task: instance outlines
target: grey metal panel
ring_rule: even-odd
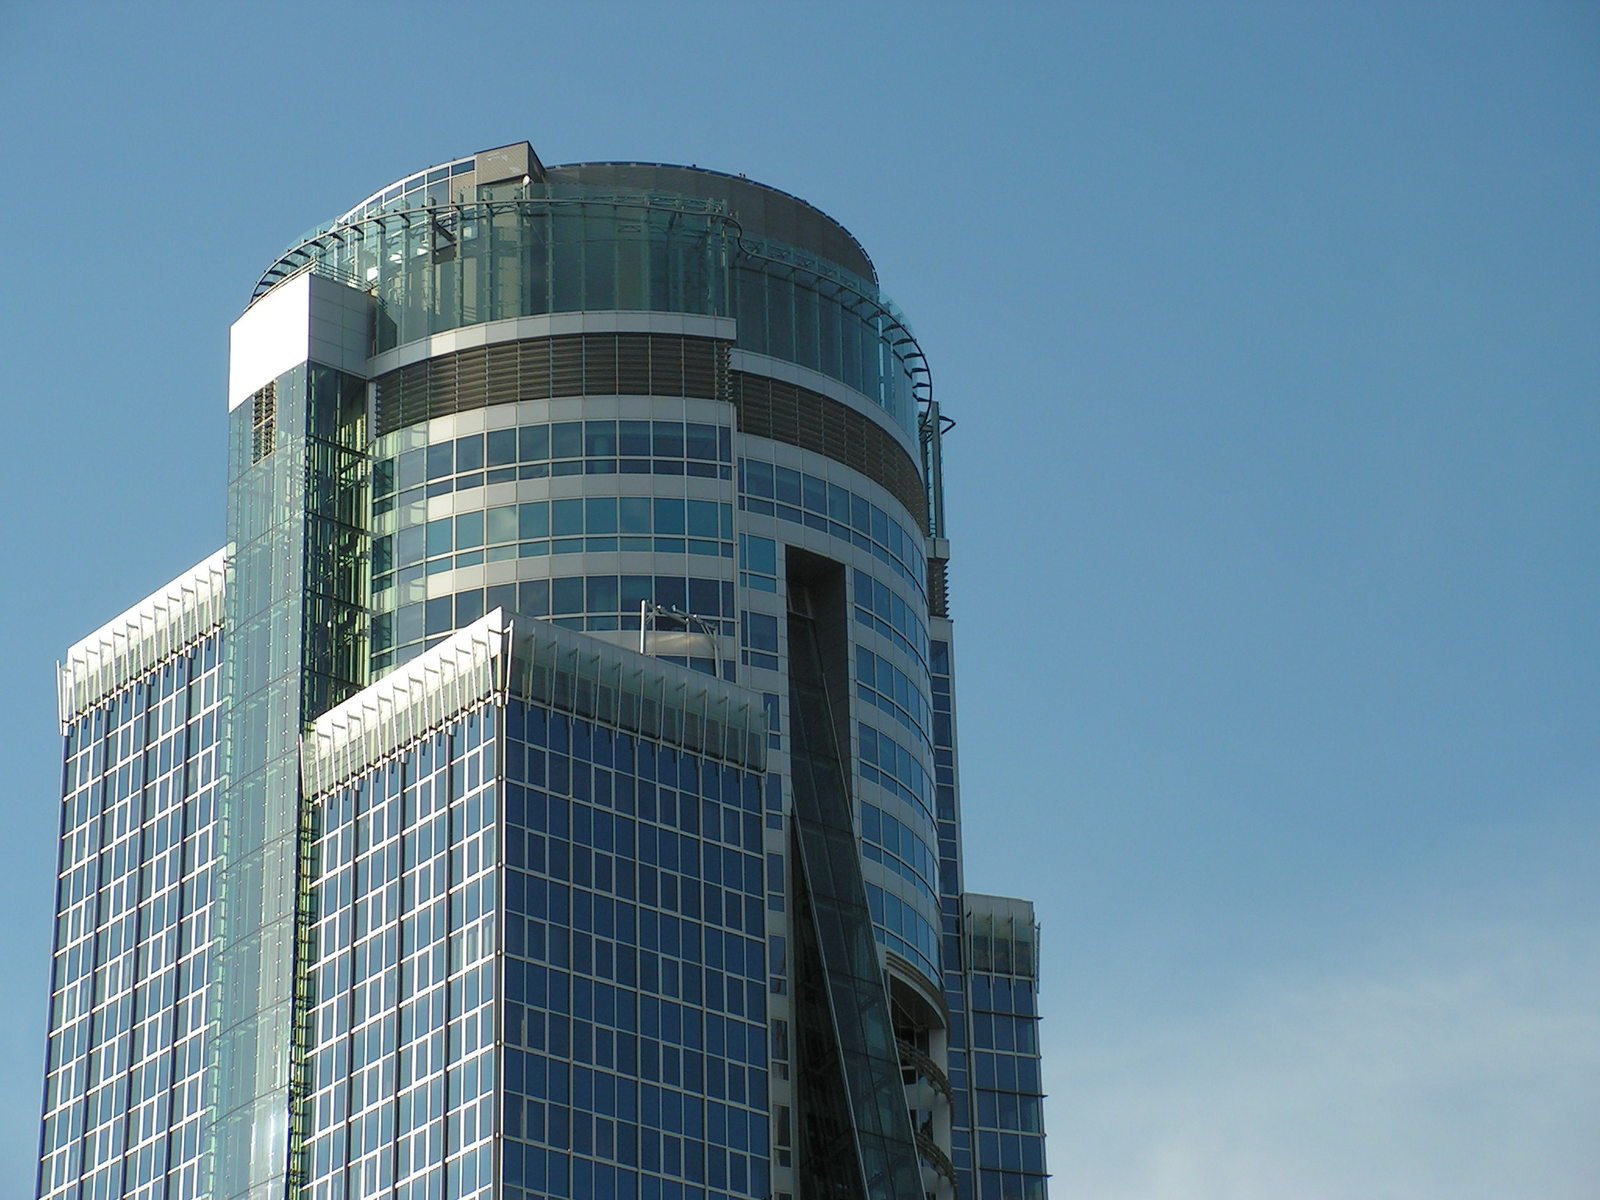
[[[507,180],[519,180],[526,176],[540,180],[545,172],[527,141],[479,152],[475,156],[475,182],[480,185]]]
[[[863,247],[844,226],[813,205],[779,189],[743,177],[692,167],[645,163],[583,163],[549,167],[544,177],[549,181],[640,189],[722,201],[748,232],[809,250],[876,284],[878,274]]]

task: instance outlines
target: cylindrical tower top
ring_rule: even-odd
[[[691,196],[720,203],[747,233],[785,243],[822,257],[875,284],[878,280],[875,268],[862,245],[841,223],[811,204],[791,194],[748,178],[693,166],[634,162],[590,162],[547,167],[546,181]]]
[[[862,245],[841,223],[810,203],[781,189],[738,175],[698,167],[646,162],[602,161],[545,166],[527,141],[443,162],[393,181],[335,218],[305,232],[263,276],[256,287],[257,296],[305,261],[328,233],[378,215],[486,199],[525,198],[538,194],[576,197],[623,192],[702,201],[704,206],[732,217],[748,233],[817,255],[870,285],[878,284],[876,269]]]
[[[643,163],[582,163],[546,168],[526,142],[431,166],[381,189],[285,251],[257,282],[256,299],[308,267],[370,293],[378,300],[371,350],[376,356],[451,330],[521,317],[584,312],[668,313],[737,320],[737,350],[788,364],[843,385],[866,400],[866,414],[888,426],[915,459],[920,406],[931,399],[927,364],[905,318],[880,290],[871,260],[846,228],[803,200],[742,177],[690,167]]]

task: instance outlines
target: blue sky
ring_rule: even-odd
[[[1,602],[11,826],[1,850],[0,1194],[31,1189],[47,978],[58,761],[51,670],[62,649],[222,543],[226,331],[276,250],[385,182],[443,158],[528,137],[548,162],[631,157],[736,170],[807,197],[851,227],[918,330],[955,431],[946,444],[970,888],[1031,894],[1044,922],[1049,1145],[1055,1195],[1100,1199],[1589,1196],[1600,1173],[1600,804],[1600,483],[1600,132],[1600,14],[1583,5],[1102,5],[648,6],[7,6],[0,14],[0,99],[9,182],[0,192],[7,246],[0,288],[8,563]]]

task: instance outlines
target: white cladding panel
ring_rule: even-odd
[[[313,361],[364,377],[370,350],[372,298],[366,294],[308,271],[283,283],[252,305],[233,325],[230,334],[229,411],[235,408],[262,386],[304,362]]]

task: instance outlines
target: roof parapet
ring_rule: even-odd
[[[491,700],[501,704],[513,696],[754,769],[765,769],[765,714],[759,695],[747,689],[538,619],[510,616],[498,608],[319,717],[302,741],[302,782],[307,796],[319,795],[360,774],[471,709]]]
[[[71,647],[58,668],[58,714],[64,726],[94,705],[223,623],[226,582],[226,553],[221,549]]]
[[[963,923],[967,961],[974,971],[1025,978],[1037,982],[1039,978],[1039,951],[1040,931],[1032,903],[1026,900],[968,892],[962,895]]]

